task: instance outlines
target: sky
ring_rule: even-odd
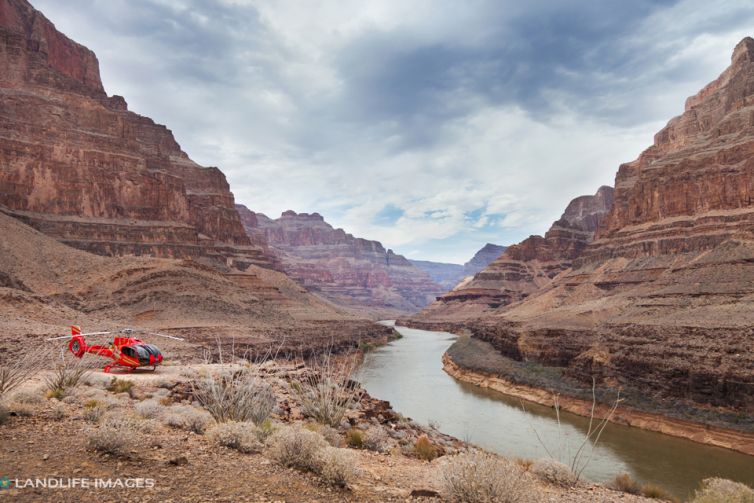
[[[341,0],[31,0],[62,32],[97,53],[106,92],[124,96],[131,110],[168,126],[188,156],[202,165],[219,167],[226,175],[237,202],[274,218],[286,210],[321,213],[328,222],[355,235],[376,240],[409,258],[463,263],[487,242],[506,245],[546,231],[573,198],[612,184],[619,164],[635,159],[670,118],[682,112],[685,99],[724,71],[736,42],[754,33],[754,2],[701,0],[668,1],[418,0],[345,1]]]

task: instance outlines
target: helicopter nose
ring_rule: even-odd
[[[155,357],[154,355],[150,355],[149,359],[150,365],[153,365],[155,362]]]
[[[163,359],[163,358],[162,354],[159,354],[157,358],[158,363],[161,363]]]

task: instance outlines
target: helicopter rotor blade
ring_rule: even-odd
[[[147,334],[166,338],[181,341],[185,341],[185,339],[180,337],[173,336],[165,334],[150,332],[146,332]]]
[[[77,334],[75,335],[86,336],[95,336],[111,334],[113,332],[93,332],[89,333],[85,333]],[[49,341],[67,339],[74,337],[74,335],[67,335],[63,336],[51,338],[45,339]]]

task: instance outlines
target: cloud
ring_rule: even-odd
[[[322,213],[332,224],[416,258],[464,262],[487,241],[506,245],[547,229],[573,197],[594,192],[601,184],[611,184],[618,164],[635,158],[667,120],[681,111],[684,99],[717,76],[727,66],[732,48],[754,24],[754,5],[741,0],[715,4],[695,0],[664,2],[439,1],[321,2],[219,0],[213,1],[37,0],[33,2],[65,33],[97,52],[108,93],[125,95],[131,109],[167,125],[190,156],[201,164],[219,166],[226,174],[238,201],[274,217],[285,209]]]

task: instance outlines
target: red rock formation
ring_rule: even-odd
[[[495,310],[502,306],[522,300],[550,283],[554,277],[570,267],[573,260],[579,256],[591,239],[598,223],[609,210],[612,204],[613,188],[603,186],[592,196],[582,196],[571,201],[560,219],[553,224],[544,237],[532,236],[520,243],[509,247],[497,258],[470,280],[460,284],[413,318],[413,322],[449,322],[456,323],[472,320],[481,315]]]
[[[52,23],[23,0],[0,0],[0,8],[0,122],[0,203],[25,222],[72,246],[101,254],[146,254],[171,257],[206,257],[243,268],[250,264],[270,265],[260,246],[252,246],[242,227],[225,176],[216,168],[204,168],[189,160],[166,127],[127,110],[126,101],[120,96],[108,97],[102,87],[96,55],[57,31]]]
[[[239,212],[244,215],[247,232],[253,239],[260,240],[263,235],[273,250],[277,252],[287,273],[311,290],[320,292],[327,298],[340,305],[367,310],[380,315],[388,315],[400,312],[415,312],[444,290],[424,272],[415,267],[404,257],[384,248],[380,242],[355,237],[341,229],[335,229],[318,214],[296,213],[290,210],[283,213],[280,218],[273,220],[261,214],[255,214],[253,219],[246,208],[239,206]]]

